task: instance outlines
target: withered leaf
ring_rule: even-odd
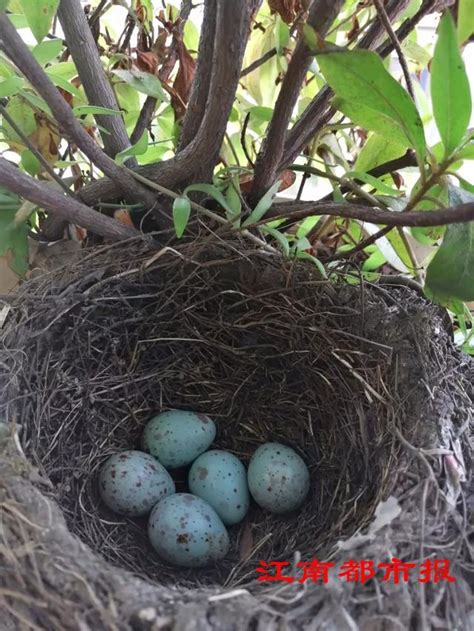
[[[177,74],[173,84],[174,95],[172,96],[171,103],[175,113],[176,120],[181,120],[185,112],[185,106],[188,101],[195,73],[196,63],[194,59],[186,48],[181,39],[176,42],[176,49],[179,62],[179,66]]]
[[[288,24],[293,23],[298,14],[303,10],[303,3],[299,0],[268,0],[269,5],[272,13],[278,13],[281,17],[284,22]]]

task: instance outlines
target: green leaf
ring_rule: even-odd
[[[434,117],[445,148],[446,155],[450,155],[459,145],[467,129],[470,120],[472,107],[469,82],[463,60],[459,51],[454,21],[448,10],[441,20],[438,31],[438,35],[431,67],[431,93]]]
[[[24,80],[20,77],[16,76],[12,76],[0,82],[0,97],[8,97],[17,94],[24,84]]]
[[[113,73],[125,82],[133,87],[138,91],[145,94],[156,98],[160,101],[166,101],[166,95],[158,78],[149,73],[134,69],[135,70],[114,70]]]
[[[122,112],[117,110],[112,109],[98,106],[84,105],[86,106],[78,106],[73,108],[73,112],[76,117],[87,115],[114,115],[112,116],[122,115]]]
[[[20,276],[24,276],[28,269],[28,237],[29,229],[25,221],[18,225],[15,222],[15,215],[20,205],[19,201],[12,198],[12,205],[16,204],[16,208],[7,209],[3,207],[0,210],[0,255],[6,258],[11,269]]]
[[[468,40],[470,36],[474,33],[474,0],[459,0],[458,9],[457,27],[458,31],[458,40],[461,45]]]
[[[240,216],[242,208],[242,202],[241,197],[239,194],[239,177],[235,176],[230,182],[226,192],[226,200],[228,204],[232,210],[232,213],[227,213],[227,219],[232,222],[235,218]]]
[[[32,54],[40,65],[44,66],[49,62],[57,57],[61,51],[63,46],[63,43],[61,39],[52,39],[50,40],[46,40],[36,45],[32,50]]]
[[[173,219],[176,235],[179,238],[181,238],[186,228],[190,215],[191,209],[190,200],[186,197],[183,196],[175,199],[173,205]]]
[[[260,221],[267,212],[271,206],[274,198],[282,182],[278,181],[271,186],[270,188],[263,196],[259,201],[249,216],[242,225],[247,226]]]
[[[66,79],[60,75],[58,75],[53,72],[50,72],[48,68],[45,72],[54,84],[58,87],[69,93],[80,100],[84,100],[84,97],[80,90],[73,85]]]
[[[323,278],[327,278],[327,274],[323,264],[318,258],[314,256],[307,252],[301,250],[296,253],[296,257],[300,259],[305,259],[310,261],[314,263],[318,269],[320,273]]]
[[[373,168],[404,155],[406,151],[404,144],[388,138],[380,134],[372,133],[365,143],[357,158],[354,168],[357,171],[367,172]]]
[[[283,21],[279,15],[277,14],[275,24],[275,33],[276,47],[278,55],[282,55],[285,49],[288,45],[290,37],[290,31],[288,25]]]
[[[400,191],[397,189],[386,184],[380,179],[363,172],[357,171],[348,171],[345,175],[345,177],[355,180],[359,180],[362,182],[371,186],[375,189],[387,195],[395,196],[400,195]]]
[[[232,215],[233,211],[231,206],[230,206],[222,193],[214,186],[210,184],[192,184],[186,188],[183,194],[186,196],[190,192],[202,192],[208,195],[217,201],[222,208]]]
[[[19,129],[28,137],[34,133],[37,128],[37,124],[33,110],[25,100],[19,96],[13,96],[10,100],[6,108],[6,110]],[[24,142],[7,122],[3,120],[3,129],[5,137],[9,140],[23,144]]]
[[[10,0],[0,0],[0,11],[5,11],[8,5],[9,1]]]
[[[398,135],[399,142],[415,149],[421,161],[427,152],[422,122],[418,112],[410,96],[385,68],[381,59],[376,53],[366,50],[345,50],[318,54],[317,59],[321,71],[338,98],[337,107],[357,124],[368,129],[385,135],[392,130],[390,137],[395,139]],[[394,127],[398,134],[393,134]]]
[[[128,157],[135,156],[144,155],[148,148],[148,132],[149,131],[145,130],[139,140],[133,145],[127,148],[120,152],[116,155],[115,160],[117,164],[122,165]]]
[[[474,221],[462,224],[452,224],[448,226],[442,243],[427,269],[426,288],[430,296],[436,301],[445,303],[453,300],[474,301]],[[449,205],[454,205],[466,203],[474,203],[474,195],[457,187],[449,186]]]
[[[28,172],[30,175],[35,176],[41,171],[42,166],[37,158],[30,149],[27,149],[21,153],[21,164],[24,170]]]
[[[60,0],[21,0],[21,6],[30,28],[38,43],[42,41],[49,31]]]
[[[261,229],[262,232],[268,234],[274,238],[279,244],[285,256],[288,257],[290,253],[290,246],[287,237],[282,233],[275,228],[271,228],[267,226],[263,226]]]

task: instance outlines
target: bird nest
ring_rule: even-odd
[[[407,287],[347,283],[347,276],[324,281],[307,262],[287,262],[237,241],[193,242],[157,252],[136,240],[86,252],[79,262],[30,281],[8,302],[9,312],[2,330],[3,431],[1,437],[0,493],[2,512],[2,562],[4,582],[0,589],[6,629],[86,630],[91,629],[280,629],[282,619],[286,629],[344,629],[453,628],[467,628],[471,613],[472,544],[468,513],[471,454],[468,432],[472,416],[474,367],[468,358],[455,351],[438,309]],[[177,569],[159,560],[146,538],[146,520],[123,518],[109,511],[98,499],[97,472],[112,453],[138,447],[143,427],[152,415],[172,407],[209,414],[217,424],[216,447],[228,450],[247,463],[255,448],[268,440],[292,446],[308,464],[312,487],[304,506],[293,514],[276,517],[253,505],[244,522],[230,528],[231,548],[223,562],[203,569]],[[351,561],[372,564],[377,574],[364,582],[344,570]],[[397,583],[391,569],[394,558],[415,565]],[[449,567],[450,576],[429,574],[436,563]],[[185,490],[186,471],[176,472],[177,490]],[[286,579],[266,581],[276,574],[279,566]]]

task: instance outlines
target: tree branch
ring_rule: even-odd
[[[61,0],[58,10],[58,15],[65,37],[67,46],[75,63],[81,81],[90,104],[115,110],[119,109],[116,98],[105,72],[87,19],[79,0]],[[101,135],[106,153],[112,157],[130,146],[130,144],[122,115],[102,115],[96,114],[95,117],[99,126],[106,130]]]
[[[306,43],[304,35],[301,35],[290,62],[277,99],[272,117],[263,143],[255,164],[255,170],[251,198],[255,201],[259,199],[275,180],[283,153],[286,132],[303,83],[314,55]],[[307,23],[323,38],[342,7],[344,0],[313,0],[309,13]]]
[[[255,224],[255,226],[266,224],[269,220],[286,219],[296,222],[313,215],[328,215],[354,219],[369,223],[390,226],[427,227],[474,221],[474,203],[463,204],[451,207],[426,211],[395,212],[354,204],[334,202],[325,203],[315,202],[284,202],[274,204],[267,214],[265,219]]]
[[[111,158],[106,155],[95,141],[89,136],[80,123],[74,116],[71,109],[60,93],[35,59],[13,26],[5,13],[0,13],[0,47],[25,76],[38,93],[50,107],[55,118],[61,128],[77,145],[91,161],[109,177],[122,192],[144,200],[151,207],[155,202],[155,196],[147,189],[132,178],[124,168],[117,165]]]
[[[0,185],[28,200],[38,205],[50,213],[72,223],[80,226],[90,231],[109,239],[116,240],[136,236],[140,233],[135,229],[103,215],[89,208],[73,198],[64,195],[52,187],[24,174],[16,167],[3,158],[0,158]]]
[[[196,71],[186,113],[184,117],[180,138],[178,146],[178,151],[182,151],[193,139],[197,133],[203,117],[209,93],[210,83],[213,69],[212,65],[213,61],[213,55],[216,26],[217,0],[206,0],[205,3],[202,27],[199,43]]]
[[[202,119],[195,137],[189,144],[185,145],[195,127],[196,111],[192,111],[193,103],[188,106],[190,117],[186,123],[187,114],[183,124],[184,137],[180,147],[186,146],[183,152],[191,156],[193,166],[191,173],[186,174],[186,181],[208,181],[212,176],[213,170],[218,160],[229,117],[239,82],[243,57],[250,30],[250,21],[261,0],[235,0],[231,2],[216,2],[216,21],[209,89]],[[199,112],[202,103],[201,95],[197,93],[200,98],[194,103]],[[198,92],[204,90],[198,86]],[[178,153],[178,161],[182,154]]]

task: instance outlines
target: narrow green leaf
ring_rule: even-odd
[[[228,204],[232,210],[232,213],[227,213],[227,220],[232,221],[241,214],[242,206],[242,202],[241,198],[239,194],[239,177],[235,176],[230,182],[226,192],[226,200]]]
[[[40,65],[44,66],[49,62],[57,57],[61,51],[63,46],[63,43],[61,39],[48,39],[36,45],[31,51],[33,55]]]
[[[28,269],[28,239],[29,229],[25,222],[19,225],[15,225],[15,215],[20,205],[19,202],[16,208],[9,210],[2,208],[0,211],[0,256],[7,258],[9,266],[13,271],[21,276],[25,275]]]
[[[29,26],[39,44],[48,33],[50,28],[60,0],[21,0],[21,5]]]
[[[442,243],[427,269],[426,286],[428,293],[434,300],[445,303],[453,300],[474,301],[474,221],[462,224],[452,224],[448,226]],[[449,186],[449,205],[455,205],[465,203],[474,203],[474,195],[457,187]]]
[[[358,171],[348,171],[345,175],[345,177],[360,181],[371,186],[375,189],[387,195],[396,196],[401,194],[399,190],[384,183],[380,179],[370,175],[370,174]]]
[[[186,228],[190,215],[191,209],[190,200],[186,197],[183,196],[175,199],[173,205],[173,219],[176,235],[179,238],[181,238]]]
[[[308,260],[314,263],[321,274],[322,278],[327,278],[327,274],[323,264],[318,258],[312,255],[307,252],[301,250],[297,252],[297,258],[302,259]]]
[[[78,99],[84,101],[84,95],[80,91],[80,90],[73,85],[66,79],[60,75],[56,75],[56,74],[48,70],[44,71],[54,84],[58,87],[69,93]]]
[[[458,9],[457,27],[458,33],[458,40],[461,45],[468,40],[470,36],[474,33],[474,0],[459,0]]]
[[[464,63],[459,50],[454,22],[451,14],[448,10],[440,21],[437,40],[431,67],[431,93],[434,117],[445,148],[445,152],[448,156],[458,147],[467,129],[471,115],[472,107],[469,82]]]
[[[113,116],[122,115],[122,112],[117,110],[112,109],[98,106],[84,105],[86,106],[78,106],[72,109],[76,117],[87,115],[111,115]]]
[[[217,201],[222,208],[232,215],[233,211],[231,207],[228,203],[223,194],[214,186],[210,184],[192,184],[185,189],[184,194],[185,196],[190,192],[200,192],[204,193],[208,195]]]
[[[271,186],[270,188],[263,196],[259,201],[249,216],[242,225],[245,226],[250,225],[259,221],[263,218],[271,206],[274,198],[282,182],[278,181]]]
[[[282,233],[275,228],[271,228],[267,226],[263,226],[261,229],[262,232],[268,234],[274,238],[279,244],[281,248],[284,255],[288,257],[290,253],[290,246],[287,237]]]
[[[0,97],[8,97],[17,94],[24,85],[24,80],[20,77],[16,76],[12,76],[0,82]]]
[[[391,137],[396,139],[397,135],[392,132],[394,127],[398,132],[399,141],[409,147],[414,148],[421,159],[425,156],[426,146],[422,122],[419,114],[410,96],[385,68],[381,59],[376,53],[366,50],[344,50],[317,54],[317,58],[320,70],[338,98],[337,107],[357,124],[370,130],[385,134],[392,129]]]
[[[122,165],[128,157],[135,156],[144,155],[148,148],[148,132],[149,131],[145,130],[139,140],[133,145],[127,148],[120,152],[116,155],[115,160],[117,164]]]
[[[145,94],[156,98],[160,101],[166,101],[166,95],[158,78],[149,73],[134,69],[135,70],[114,70],[113,73],[125,82],[133,87],[138,91]]]

